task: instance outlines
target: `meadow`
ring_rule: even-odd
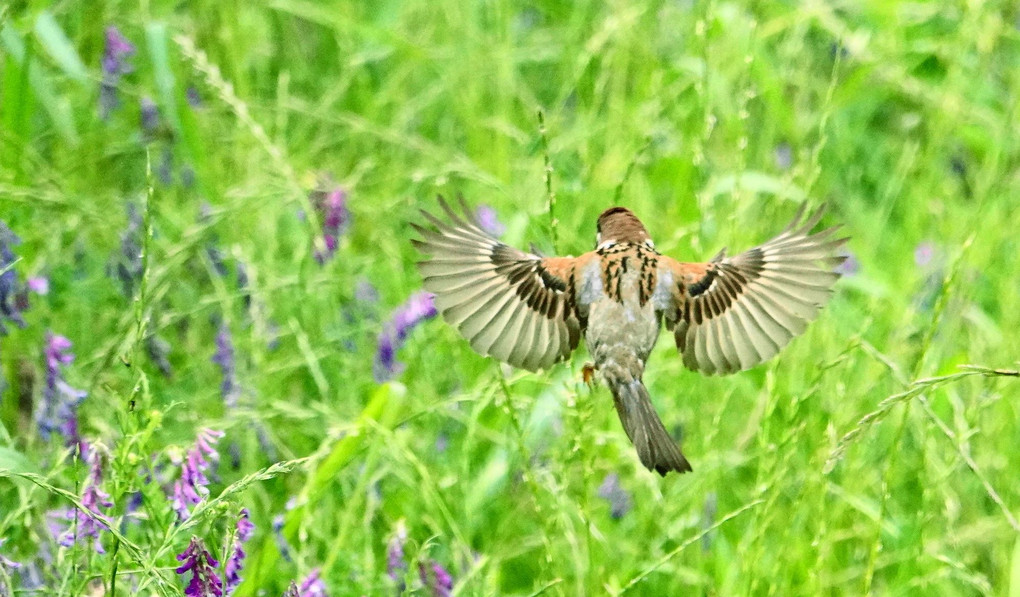
[[[1015,134],[1020,96],[1020,11],[1010,2],[561,2],[236,1],[60,2],[18,0],[0,5],[0,596],[101,595],[971,595],[1020,596],[1020,239],[1020,145]],[[626,205],[646,222],[659,251],[690,262],[751,247],[781,231],[801,203],[829,206],[823,225],[841,224],[849,240],[843,278],[817,321],[773,361],[730,377],[706,377],[685,369],[669,334],[662,334],[644,377],[658,410],[693,464],[694,472],[662,478],[642,468],[604,389],[581,381],[586,353],[536,375],[477,356],[422,296],[411,224],[437,208],[436,195],[463,196],[508,244],[575,256],[593,247],[596,215],[613,204]]]

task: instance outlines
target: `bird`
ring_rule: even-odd
[[[534,249],[524,252],[497,239],[481,226],[463,198],[459,199],[460,214],[441,196],[437,199],[444,218],[421,209],[424,222],[411,224],[420,237],[410,241],[426,257],[417,263],[425,290],[433,294],[436,308],[477,352],[519,368],[538,372],[568,358],[583,339],[593,362],[596,377],[609,387],[621,423],[643,466],[660,474],[690,472],[692,467],[659,418],[642,378],[649,356],[663,327],[672,333],[686,368],[708,375],[736,373],[771,359],[813,320],[830,297],[840,274],[836,268],[847,258],[841,248],[849,239],[835,236],[840,225],[813,232],[824,214],[825,206],[806,216],[806,202],[780,234],[763,244],[729,257],[724,249],[707,262],[681,262],[658,252],[643,222],[628,208],[617,206],[604,210],[597,219],[595,249],[578,256],[544,256]]]

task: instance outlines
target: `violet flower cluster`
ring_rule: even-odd
[[[144,222],[141,213],[135,203],[128,203],[126,208],[128,217],[128,226],[121,235],[121,254],[115,257],[115,268],[116,274],[122,285],[122,290],[125,297],[132,299],[136,285],[141,281],[143,273],[142,246],[144,230]]]
[[[482,229],[495,237],[501,236],[505,231],[505,227],[499,219],[496,212],[491,206],[485,205],[479,205],[475,211],[475,220]]]
[[[609,473],[601,484],[598,489],[598,496],[608,501],[610,505],[610,514],[613,519],[619,519],[629,512],[632,506],[632,502],[630,494],[626,491],[620,483],[619,476],[615,473]]]
[[[272,520],[271,525],[281,556],[285,561],[292,562],[291,551],[291,547],[283,533],[283,529],[286,523],[286,512],[292,511],[296,504],[296,501],[292,496],[285,504],[284,508],[285,512],[275,515]]]
[[[70,521],[67,529],[58,538],[59,544],[65,547],[71,547],[78,541],[92,539],[94,548],[97,553],[105,553],[100,540],[100,530],[109,528],[97,519],[97,515],[102,515],[101,508],[111,508],[113,504],[109,495],[101,489],[102,479],[102,463],[106,451],[96,447],[91,447],[88,451],[89,476],[85,483],[81,498],[81,504],[83,508],[70,508],[64,516]]]
[[[7,225],[4,221],[0,220],[0,335],[6,335],[7,331],[4,325],[4,320],[8,320],[18,327],[25,327],[25,322],[21,315],[24,306],[23,301],[19,296],[19,283],[17,273],[13,267],[17,257],[12,249],[22,241]]]
[[[292,581],[290,585],[284,594],[284,597],[327,597],[325,583],[321,580],[319,568],[314,568],[300,583]]]
[[[199,433],[195,443],[188,452],[181,467],[181,477],[174,483],[172,495],[172,506],[180,521],[186,520],[190,515],[190,508],[200,503],[209,493],[208,487],[209,481],[205,474],[208,469],[219,461],[219,455],[215,448],[216,441],[224,436],[224,432],[210,429],[202,429]]]
[[[347,206],[347,192],[343,189],[338,187],[331,190],[314,192],[311,199],[322,220],[322,234],[323,248],[316,250],[314,256],[318,263],[323,264],[333,256],[339,247],[339,239],[349,224],[350,216]]]
[[[216,571],[220,563],[213,557],[198,537],[192,537],[191,541],[185,551],[177,556],[177,560],[184,563],[175,570],[179,575],[191,574],[190,581],[186,587],[184,593],[187,597],[223,597],[223,584]]]
[[[407,565],[405,560],[404,545],[407,540],[407,534],[406,527],[401,520],[398,524],[387,546],[387,574],[390,578],[398,587],[402,591],[404,587],[403,580],[407,569]]]
[[[404,551],[404,545],[407,539],[407,531],[402,521],[398,523],[393,536],[387,546],[387,574],[397,587],[398,594],[402,594],[407,588],[404,582],[405,575],[408,569],[408,564]],[[436,560],[430,559],[418,562],[419,580],[428,594],[434,597],[449,597],[452,593],[454,581],[452,575]]]
[[[152,98],[144,95],[139,101],[140,113],[140,123],[143,134],[146,138],[154,138],[160,125],[160,120],[158,106]]]
[[[228,408],[237,408],[239,400],[240,392],[236,379],[235,352],[229,327],[225,323],[221,323],[215,340],[216,350],[211,360],[220,368],[222,374],[221,389],[221,395]]]
[[[419,563],[419,576],[423,585],[430,593],[434,597],[448,597],[452,594],[453,582],[452,576],[435,560],[432,560],[427,563]]]
[[[229,596],[242,580],[240,573],[246,553],[243,546],[251,537],[256,526],[250,521],[248,508],[242,508],[236,527],[236,533],[230,555],[225,565],[224,575],[225,579],[225,593]]]
[[[78,425],[77,407],[88,394],[84,391],[73,388],[64,380],[62,367],[73,362],[75,355],[71,352],[72,342],[65,337],[47,332],[44,352],[45,360],[45,385],[42,404],[37,420],[42,438],[46,441],[54,431],[63,436],[67,447],[77,447],[84,458],[86,447],[80,436]]]
[[[126,60],[135,53],[135,46],[128,41],[115,26],[108,26],[105,32],[105,47],[101,62],[102,78],[99,101],[100,107],[100,116],[104,121],[121,104],[117,94],[117,87],[121,78],[125,74],[132,72],[133,68]]]
[[[434,295],[424,291],[420,291],[410,296],[407,301],[395,310],[391,320],[379,334],[377,351],[373,370],[376,381],[380,383],[390,380],[402,371],[404,365],[396,360],[396,351],[402,346],[410,332],[418,325],[424,321],[436,317],[438,312],[434,303]]]

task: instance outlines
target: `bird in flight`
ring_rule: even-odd
[[[429,257],[419,263],[425,289],[435,295],[435,304],[447,322],[459,330],[474,350],[520,368],[536,371],[568,358],[583,337],[597,373],[611,391],[619,418],[643,465],[661,475],[691,471],[689,463],[658,417],[641,376],[663,325],[672,332],[686,368],[706,374],[728,374],[747,369],[774,357],[792,338],[802,333],[830,296],[837,278],[836,267],[846,258],[838,252],[847,239],[833,237],[838,226],[812,233],[822,217],[822,208],[805,218],[805,205],[779,235],[764,244],[729,257],[724,250],[705,263],[683,263],[657,252],[645,226],[630,210],[618,206],[606,210],[598,217],[595,249],[576,257],[548,257],[510,247],[483,230],[462,199],[459,214],[442,197],[438,199],[446,219],[422,210],[427,225],[411,224],[422,237],[411,242]]]

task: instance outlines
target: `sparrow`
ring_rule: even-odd
[[[583,338],[600,379],[608,386],[624,429],[645,468],[661,474],[692,471],[691,466],[660,420],[641,377],[663,325],[672,332],[685,367],[708,375],[737,373],[773,358],[792,338],[802,333],[829,298],[840,274],[835,269],[845,258],[838,250],[849,239],[833,237],[839,226],[812,233],[823,215],[824,207],[805,218],[805,204],[777,237],[759,246],[729,257],[724,249],[706,263],[683,263],[658,252],[643,223],[626,207],[610,207],[597,218],[595,249],[579,256],[550,257],[515,249],[492,236],[480,226],[462,198],[460,214],[439,196],[445,220],[422,210],[426,224],[411,223],[421,238],[412,240],[414,247],[429,256],[418,264],[426,290],[434,294],[436,307],[477,352],[530,371],[539,371],[568,358]]]

